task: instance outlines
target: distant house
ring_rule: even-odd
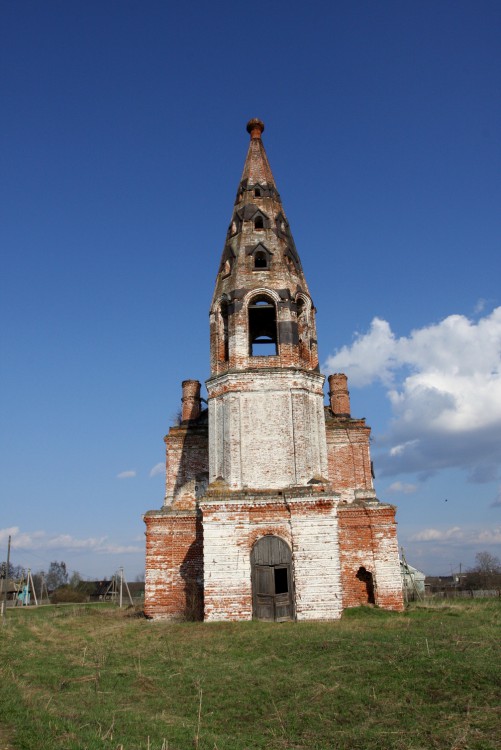
[[[113,582],[113,580],[103,580],[99,581],[81,581],[78,586],[78,590],[85,593],[88,601],[92,602],[105,601],[113,601],[117,599],[119,588],[119,582]],[[144,598],[144,592],[145,586],[144,582],[132,582],[127,584],[131,597],[135,603],[140,603]],[[126,601],[128,598],[127,589],[124,582],[123,591],[123,596]]]
[[[96,601],[101,601],[112,598],[106,595],[111,586],[111,580],[102,580],[100,581],[80,581],[77,588],[79,592],[83,593],[87,596],[87,601],[95,602]]]
[[[18,586],[16,586],[16,582],[12,579],[5,579],[1,578],[0,581],[0,599],[3,600],[6,592],[7,596],[6,595],[7,600],[15,600],[18,589]]]
[[[484,582],[476,576],[472,576],[471,573],[463,573],[447,576],[426,576],[426,592],[432,595],[445,598],[454,597],[469,597],[473,598],[490,597],[501,597],[501,574],[491,576],[490,582],[491,586],[485,587]]]
[[[454,592],[457,586],[457,582],[454,576],[450,575],[451,576],[427,576],[425,583],[427,592],[431,594],[447,594],[447,592]]]

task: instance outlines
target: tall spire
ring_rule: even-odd
[[[261,136],[265,126],[261,120],[254,118],[247,123],[247,130],[250,135],[250,141],[242,175],[237,192],[231,224],[229,226],[221,260],[214,298],[243,282],[242,272],[250,282],[248,257],[253,254],[253,249],[261,243],[266,256],[267,264],[259,266],[264,270],[273,272],[265,274],[268,280],[273,279],[273,283],[288,287],[292,291],[303,291],[308,294],[308,289],[294,241],[269,163]],[[254,266],[253,271],[257,270],[258,266]]]
[[[318,370],[318,362],[315,325],[315,312],[301,264],[261,138],[264,128],[263,122],[256,118],[247,123],[250,142],[219,267],[211,309],[211,374],[215,375],[236,369],[287,367]],[[256,311],[256,306],[267,304],[269,308]]]

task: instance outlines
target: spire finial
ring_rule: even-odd
[[[252,118],[247,124],[247,132],[249,132],[252,139],[260,139],[265,126],[263,122],[257,118]]]

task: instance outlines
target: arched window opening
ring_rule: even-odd
[[[272,299],[266,295],[262,295],[253,299],[249,305],[248,310],[249,334],[249,352],[250,356],[272,356],[278,354],[277,325],[276,307]]]
[[[268,268],[268,261],[266,253],[263,251],[257,251],[254,255],[254,268]]]
[[[300,297],[297,300],[297,322],[298,328],[299,350],[301,356],[306,357],[308,356],[310,347],[309,346],[308,314],[307,307],[304,300]]]
[[[262,215],[258,215],[255,219],[254,223],[254,227],[257,231],[258,230],[264,229],[264,223]]]
[[[257,186],[254,190],[254,193],[255,197],[261,197],[261,189],[258,187]]]
[[[221,322],[222,353],[223,357],[223,361],[227,362],[229,359],[229,343],[228,320],[228,302],[223,301],[220,308]]]

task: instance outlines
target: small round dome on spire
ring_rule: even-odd
[[[249,132],[251,136],[251,139],[260,138],[265,126],[263,122],[257,118],[252,118],[247,124],[247,132]]]

